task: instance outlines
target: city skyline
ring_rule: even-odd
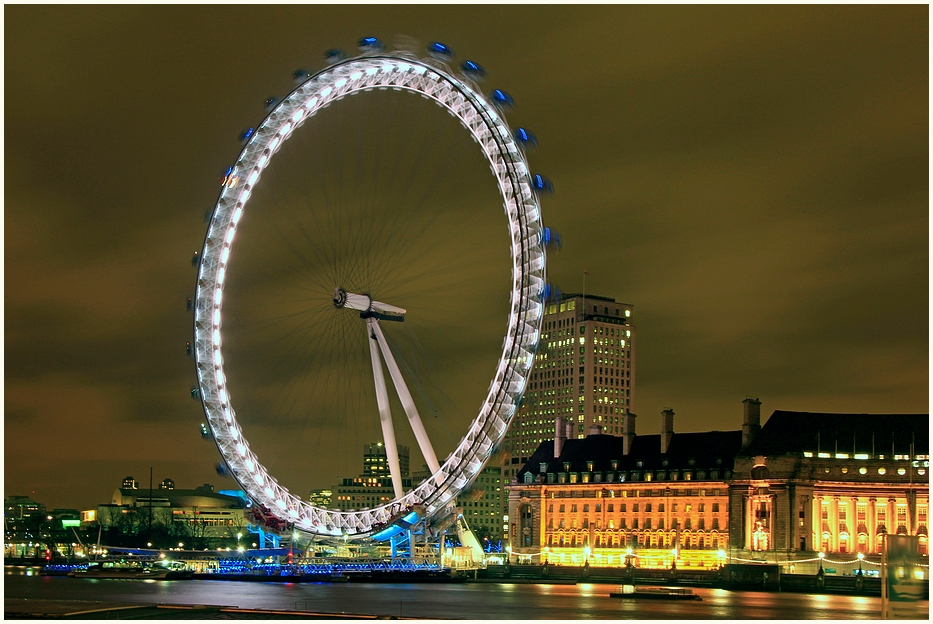
[[[739,429],[742,398],[758,396],[765,418],[775,410],[858,413],[926,412],[928,407],[928,7],[875,7],[388,7],[34,7],[6,7],[5,487],[8,495],[24,494],[51,507],[79,507],[103,501],[124,476],[154,471],[179,483],[233,486],[213,472],[219,454],[195,433],[204,416],[188,395],[196,374],[183,346],[191,337],[191,318],[183,308],[196,279],[189,260],[205,236],[202,216],[216,201],[218,174],[236,157],[238,133],[262,120],[264,98],[291,90],[293,70],[323,68],[325,49],[340,47],[352,53],[360,36],[408,36],[420,42],[443,41],[462,58],[476,58],[490,76],[482,87],[506,89],[517,101],[508,123],[534,130],[541,147],[529,156],[533,169],[550,176],[557,192],[543,202],[544,222],[561,233],[563,248],[548,255],[548,280],[565,292],[585,291],[631,304],[638,313],[638,433],[658,432],[663,407],[676,410],[678,432]]]

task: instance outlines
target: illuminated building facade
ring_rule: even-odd
[[[730,486],[730,535],[732,548],[754,554],[773,550],[791,557],[796,553],[818,553],[845,559],[859,554],[873,555],[881,552],[883,534],[920,535],[921,552],[927,553],[929,493],[929,417],[925,414],[839,414],[775,411],[757,436],[736,457],[734,478]]]
[[[665,567],[710,568],[721,566],[728,541],[728,505],[734,458],[741,446],[742,431],[687,433],[673,433],[673,409],[663,411],[661,435],[634,435],[634,414],[627,415],[627,433],[622,436],[604,435],[595,424],[587,437],[579,439],[576,425],[558,418],[554,440],[541,444],[508,487],[512,555],[520,560],[568,565],[623,566],[628,562],[645,567]]]
[[[921,553],[928,553],[929,469],[929,415],[832,414],[776,411],[762,428],[758,399],[745,399],[742,431],[691,433],[673,433],[673,409],[661,412],[661,435],[635,436],[634,414],[627,415],[622,437],[604,435],[595,425],[585,439],[574,439],[573,424],[558,420],[554,440],[541,444],[508,487],[512,554],[520,560],[570,565],[623,566],[628,560],[642,567],[715,568],[729,561],[814,562],[819,554],[847,562],[853,570],[859,554],[876,565],[884,533],[920,536]]]
[[[510,480],[535,451],[541,443],[552,438],[556,419],[560,417],[573,424],[573,438],[584,438],[590,426],[600,425],[607,434],[617,435],[622,433],[622,418],[625,413],[635,411],[635,328],[632,324],[633,306],[595,295],[567,294],[558,301],[546,306],[541,336],[532,374],[521,405],[504,440],[503,448],[506,452],[505,479]]]

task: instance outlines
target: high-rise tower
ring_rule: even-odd
[[[592,426],[600,426],[605,434],[622,435],[623,415],[635,410],[635,328],[632,324],[633,306],[604,297],[587,294],[566,294],[559,301],[546,306],[541,338],[531,377],[518,412],[503,443],[507,455],[504,478],[507,483],[542,441],[554,439],[556,417],[561,416],[572,423],[573,437],[583,438]]]

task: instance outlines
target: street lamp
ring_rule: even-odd
[[[542,563],[546,564],[548,563],[548,559],[549,547],[545,546],[543,549],[544,557],[544,562]]]
[[[864,554],[860,552],[858,554],[857,552],[858,566],[858,573],[857,571],[858,576],[862,576],[863,573],[862,568],[862,562],[864,558]]]
[[[818,553],[819,563],[819,572],[822,573],[823,571],[823,560],[825,557],[825,553],[821,551],[821,552]]]

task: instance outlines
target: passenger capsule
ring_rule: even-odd
[[[358,44],[360,50],[366,52],[377,52],[382,50],[382,45],[381,41],[374,37],[365,37],[360,40]]]
[[[208,427],[203,423],[200,426],[200,431],[202,439],[209,440],[213,439],[212,433]]]
[[[218,462],[215,466],[215,470],[218,476],[227,477],[231,476],[231,473],[229,469],[226,464],[222,462]]]
[[[199,252],[195,252],[191,260],[191,264],[196,267],[199,264],[200,260],[200,254]]]
[[[194,308],[193,300],[192,297],[188,297],[186,301],[186,309],[191,312]]]
[[[254,132],[254,128],[247,128],[247,130],[240,134],[239,139],[240,143],[243,144],[247,143],[249,139],[253,136]]]
[[[482,81],[485,77],[485,71],[481,66],[474,62],[467,59],[461,66],[461,72],[468,77],[476,81]]]
[[[501,90],[497,89],[491,93],[490,98],[494,104],[502,108],[514,108],[514,100],[509,94]]]
[[[434,42],[428,46],[427,50],[429,55],[439,60],[447,61],[453,57],[453,51],[446,45],[438,42]]]
[[[295,84],[299,85],[306,81],[311,75],[306,69],[299,69],[292,73]]]
[[[265,109],[269,112],[271,112],[279,102],[279,98],[274,96],[273,96],[265,100],[264,105]]]
[[[342,51],[338,49],[330,49],[325,52],[325,59],[329,64],[333,64],[345,59],[347,55]]]
[[[186,354],[186,355],[190,357],[193,353],[192,346],[190,342],[186,342],[186,348],[185,346]]]
[[[549,179],[539,174],[534,174],[532,177],[532,187],[535,192],[541,193],[552,194],[554,189],[552,184]]]
[[[200,398],[200,393],[199,388],[195,387],[192,387],[190,391],[191,397],[191,398],[195,400],[199,400]]]
[[[515,140],[524,147],[537,147],[537,141],[535,135],[523,127],[520,127],[515,130],[514,135]]]

